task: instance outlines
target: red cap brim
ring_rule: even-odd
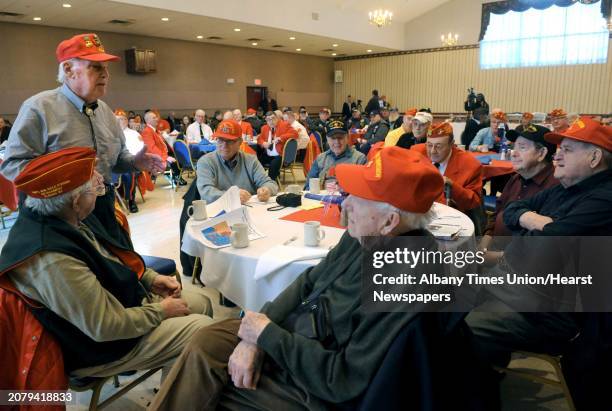
[[[370,189],[370,185],[365,177],[366,168],[362,165],[348,164],[341,164],[335,167],[335,172],[337,180],[344,192],[369,200],[380,201],[374,191]]]
[[[122,60],[117,56],[112,55],[105,53],[98,53],[96,54],[91,54],[77,57],[79,58],[79,59],[91,61],[102,62],[113,61],[113,62]]]

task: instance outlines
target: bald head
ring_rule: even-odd
[[[204,110],[200,109],[197,109],[195,113],[195,118],[197,122],[201,124],[204,123],[206,114]]]
[[[233,114],[232,111],[228,111],[224,112],[223,116],[223,120],[228,120],[233,118]]]

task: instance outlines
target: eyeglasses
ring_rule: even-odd
[[[447,144],[437,143],[436,144],[426,143],[426,146],[428,150],[434,149],[438,151],[444,148],[446,148]]]

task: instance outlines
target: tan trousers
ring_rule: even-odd
[[[111,376],[122,372],[136,370],[146,370],[161,366],[169,368],[180,354],[191,338],[198,330],[215,322],[212,318],[212,308],[210,300],[205,296],[195,291],[182,290],[181,297],[186,300],[192,313],[188,316],[171,318],[163,320],[159,326],[141,338],[137,345],[127,354],[118,360],[105,364],[79,369],[72,372],[70,376],[79,377],[98,377]],[[164,370],[165,375],[168,370]]]
[[[311,396],[304,390],[295,385],[281,381],[275,373],[266,373],[266,367],[255,390],[239,389],[232,384],[227,371],[228,360],[239,340],[237,336],[240,320],[231,319],[219,322],[198,331],[194,336],[174,365],[151,404],[150,410],[212,410],[216,409],[233,410],[323,410],[327,407],[320,399]]]

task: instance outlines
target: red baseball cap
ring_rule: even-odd
[[[76,35],[69,39],[62,41],[58,46],[56,50],[56,56],[59,63],[74,58],[79,58],[85,60],[101,62],[112,61],[118,61],[121,59],[115,55],[107,54],[98,36],[94,33]]]
[[[248,114],[256,114],[256,110],[252,108],[248,108],[246,112]]]
[[[564,109],[560,108],[557,108],[548,113],[548,117],[553,118],[558,118],[567,117],[567,113]]]
[[[434,202],[442,193],[444,182],[443,178],[439,172],[432,164],[430,160],[417,152],[393,146],[384,148],[378,152],[372,160],[365,165],[343,164],[337,165],[335,171],[338,182],[344,191],[361,198],[388,203],[402,210],[417,213],[424,213],[428,211]]]
[[[410,116],[414,117],[418,111],[417,108],[410,108],[405,111],[404,115],[409,116]]]
[[[559,145],[564,138],[570,138],[575,140],[593,144],[601,147],[612,153],[612,127],[608,126],[604,126],[590,118],[591,117],[582,116],[571,124],[571,125],[568,129],[561,133],[550,132],[544,136],[547,142]]]
[[[242,130],[241,126],[237,121],[232,119],[221,121],[212,137],[217,138],[221,138],[229,140],[236,140],[242,138]]]
[[[116,116],[128,117],[127,114],[124,109],[120,108],[116,108],[118,109],[115,109],[114,114]]]
[[[31,197],[38,198],[51,198],[73,190],[89,181],[93,174],[97,152],[91,148],[85,147],[72,147],[37,157],[28,163],[14,181],[16,188]]]

